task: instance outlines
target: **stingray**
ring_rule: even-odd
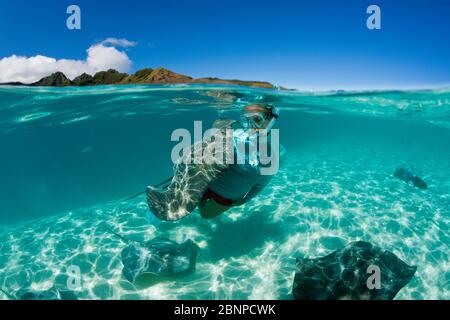
[[[192,212],[197,206],[211,181],[217,179],[221,173],[225,171],[230,165],[230,161],[234,156],[234,147],[228,130],[238,123],[224,119],[214,125],[217,130],[207,139],[194,143],[191,147],[186,149],[184,155],[178,159],[174,166],[174,176],[171,183],[167,189],[163,190],[152,187],[147,187],[147,202],[150,210],[154,215],[160,219],[168,221],[174,221],[182,219]],[[213,160],[218,159],[222,161]]]
[[[403,168],[399,168],[394,172],[394,176],[399,179],[407,183],[412,182],[413,185],[418,188],[423,189],[427,189],[427,185],[426,182],[419,177],[414,175],[408,170]]]
[[[112,234],[119,238],[128,245],[122,250],[121,255],[123,267],[122,274],[126,280],[138,287],[147,287],[162,281],[171,280],[188,275],[195,272],[196,261],[199,248],[193,241],[189,239],[180,244],[172,240],[161,237],[157,237],[149,241],[139,241],[130,239],[112,230],[107,224],[102,225]]]
[[[133,241],[127,247],[122,250],[121,254],[123,266],[123,275],[126,280],[138,286],[147,287],[159,282],[173,279],[191,274],[195,271],[196,261],[199,248],[193,241],[188,240],[180,244],[165,238],[158,237],[147,242],[141,243]]]
[[[358,241],[349,244],[343,248],[321,258],[313,259],[297,259],[297,267],[292,290],[295,300],[339,300],[343,299],[360,300],[392,300],[403,287],[409,283],[416,271],[417,267],[408,265],[392,253],[375,246],[367,242]],[[380,287],[369,289],[368,280],[374,273],[371,269],[372,265],[378,267],[380,272]]]
[[[71,291],[65,290],[60,289],[54,286],[47,290],[35,290],[28,288],[24,288],[15,293],[9,293],[2,289],[0,291],[4,293],[10,300],[77,300],[77,297],[75,293]]]

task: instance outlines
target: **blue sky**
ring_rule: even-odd
[[[39,55],[61,59],[86,59],[86,50],[92,45],[110,37],[127,39],[138,43],[135,47],[121,48],[132,62],[132,71],[145,67],[162,66],[194,77],[213,76],[224,78],[251,80],[265,80],[287,86],[306,90],[408,88],[444,86],[450,84],[450,1],[441,0],[431,1],[369,1],[353,0],[319,1],[209,0],[130,0],[126,1],[44,0],[0,0],[0,59],[14,55],[29,57]],[[78,4],[82,12],[82,30],[71,31],[66,28],[66,7],[71,4]],[[367,30],[366,25],[366,9],[371,3],[381,7],[381,30]]]

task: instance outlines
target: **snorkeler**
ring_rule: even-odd
[[[214,139],[207,141],[203,140],[191,146],[190,152],[194,154],[200,149],[203,156],[211,151],[220,149],[225,159],[237,159],[231,155],[237,153],[242,156],[242,147],[238,141],[244,141],[244,160],[230,163],[210,163],[203,158],[193,164],[191,162],[179,161],[174,168],[174,177],[166,191],[148,186],[147,193],[147,201],[151,212],[160,219],[170,221],[176,221],[186,216],[198,207],[202,217],[206,219],[214,218],[233,207],[240,206],[248,202],[261,192],[271,179],[278,169],[279,160],[279,152],[274,152],[270,139],[271,131],[278,117],[278,110],[271,105],[263,104],[252,104],[245,107],[240,121],[226,120],[217,120],[213,126],[218,129],[218,135],[226,135],[231,128],[233,133],[231,147],[227,144],[221,148],[217,148],[217,144],[211,143]],[[271,150],[270,161],[277,164],[275,172],[267,170],[267,164],[261,164],[262,148],[266,151]],[[250,141],[258,141],[259,150],[249,147]],[[183,159],[190,158],[189,152]],[[265,135],[265,139],[259,139]]]
[[[394,176],[399,179],[407,183],[412,182],[415,187],[422,189],[427,189],[427,185],[425,181],[423,181],[420,177],[416,176],[414,176],[409,170],[402,168],[400,168],[395,171]]]
[[[233,164],[216,179],[210,183],[198,206],[201,216],[205,219],[210,219],[218,216],[233,207],[240,206],[248,202],[260,193],[270,181],[273,175],[260,175],[260,163],[255,166],[246,164]],[[244,107],[244,112],[241,118],[241,123],[246,122],[243,126],[256,130],[270,130],[278,116],[274,111],[272,106],[260,104],[255,104]]]

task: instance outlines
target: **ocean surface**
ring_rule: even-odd
[[[291,92],[228,86],[181,85],[169,86],[144,86],[134,85],[76,88],[48,88],[0,87],[0,288],[11,294],[23,288],[42,290],[67,283],[69,267],[75,265],[81,270],[80,286],[75,293],[81,299],[292,299],[291,291],[296,257],[321,257],[354,240],[364,240],[390,251],[409,264],[418,266],[414,279],[398,293],[396,299],[450,299],[450,89],[414,91],[342,92]],[[193,131],[195,120],[203,120],[203,128],[209,128],[216,118],[237,118],[243,106],[253,102],[270,102],[282,109],[278,123],[281,143],[287,150],[287,159],[268,187],[256,198],[244,206],[233,209],[215,220],[202,220],[197,210],[179,222],[164,222],[149,217],[144,195],[126,202],[122,200],[172,176],[171,150],[176,143],[170,140],[171,132],[179,127]],[[138,289],[123,279],[120,253],[126,244],[104,228],[105,224],[114,231],[134,240],[147,240],[162,236],[179,242],[190,238],[200,247],[196,271],[192,275]],[[398,167],[406,167],[426,181],[428,190],[420,190],[397,179],[392,175]],[[7,295],[0,293],[0,299],[8,299]]]

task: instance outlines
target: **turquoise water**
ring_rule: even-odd
[[[43,289],[67,282],[67,267],[75,265],[81,269],[81,286],[76,294],[83,299],[289,299],[297,256],[319,257],[338,249],[350,241],[365,240],[391,251],[406,262],[419,267],[412,281],[398,293],[397,299],[450,299],[449,247],[450,169],[450,89],[421,91],[299,93],[224,86],[179,85],[175,86],[116,86],[60,89],[0,87],[0,182],[0,286],[11,293],[24,287]],[[210,221],[202,220],[197,211],[179,222],[148,221],[146,200],[141,196],[125,203],[121,200],[172,175],[171,149],[176,143],[169,140],[172,130],[179,128],[193,129],[193,120],[202,120],[205,129],[218,117],[238,117],[240,108],[249,102],[272,102],[281,108],[280,139],[287,151],[287,158],[278,174],[261,195],[242,207],[232,209],[221,217]],[[137,240],[149,240],[157,236],[165,236],[177,241],[190,238],[200,246],[196,272],[184,278],[160,283],[144,289],[136,289],[122,278],[120,254],[125,244],[104,229],[105,222],[115,231]],[[394,178],[392,173],[401,166],[410,168],[428,183],[428,190],[417,189]]]

